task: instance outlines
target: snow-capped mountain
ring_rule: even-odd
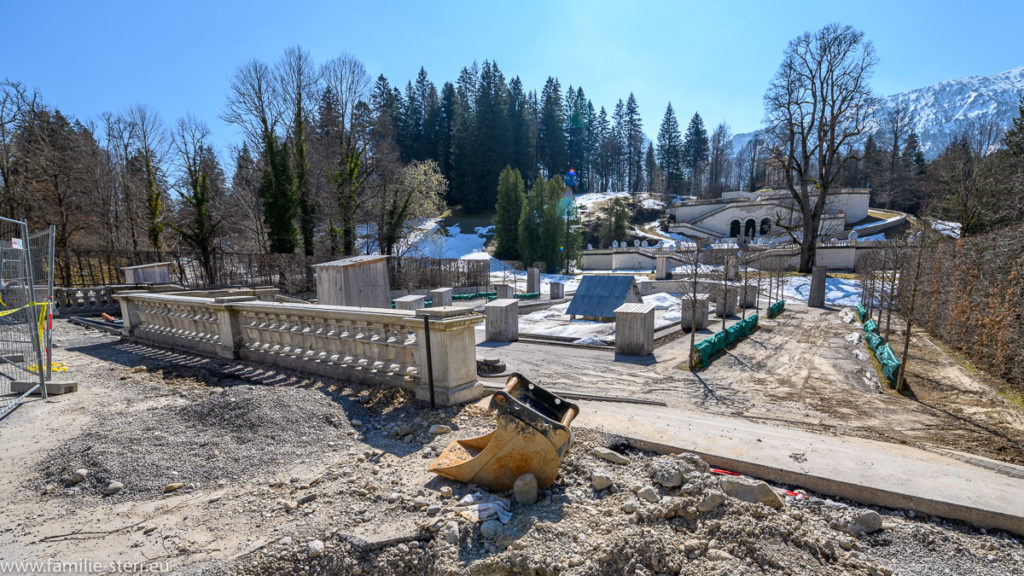
[[[1021,95],[1024,94],[1024,65],[998,74],[987,76],[974,76],[951,80],[881,98],[877,102],[876,110],[880,111],[901,103],[907,106],[912,117],[914,127],[920,138],[925,155],[929,160],[937,156],[946,145],[950,138],[972,121],[983,122],[992,121],[1006,129],[1017,115]],[[752,136],[753,132],[734,135],[733,148],[737,152]]]

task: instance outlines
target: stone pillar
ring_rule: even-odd
[[[476,368],[475,327],[484,319],[465,308],[449,307],[432,308],[416,310],[419,372],[415,388],[416,399],[430,401],[429,377],[426,359],[426,341],[423,326],[423,316],[429,317],[431,358],[436,403],[440,405],[450,405],[477,400],[486,393],[482,385],[477,379]]]
[[[695,320],[692,322],[690,317],[693,310],[693,300],[692,296],[683,296],[681,303],[681,328],[684,330],[697,330],[706,329],[708,325],[708,300],[704,298],[696,298],[696,313]]]
[[[559,282],[553,282],[549,284],[550,293],[549,298],[551,300],[559,300],[564,298],[564,284]]]
[[[512,342],[518,340],[518,300],[500,298],[484,305],[484,309],[486,320],[486,337],[487,341],[504,342]]]
[[[664,280],[668,279],[668,262],[666,256],[656,256],[656,280]]]
[[[726,272],[727,274],[727,280],[732,281],[737,280],[739,273],[739,266],[738,261],[734,258],[729,260]]]
[[[230,305],[234,303],[254,301],[258,299],[253,296],[216,297],[212,306],[216,312],[217,316],[220,335],[220,342],[216,354],[222,358],[239,359],[243,338],[242,329],[239,322],[238,312]]]
[[[825,303],[826,281],[827,277],[826,273],[827,269],[823,266],[814,266],[812,269],[812,275],[811,286],[808,301],[808,306],[813,307],[824,307]]]
[[[728,286],[724,289],[719,285],[716,297],[716,305],[715,314],[720,317],[727,316],[732,316],[736,314],[738,306],[738,301],[739,291],[737,287],[733,286]]]
[[[757,287],[756,284],[746,284],[740,288],[741,295],[740,296],[740,306],[747,309],[756,308],[758,297]]]
[[[418,310],[424,308],[425,302],[425,296],[421,295],[408,295],[395,299],[395,310]]]
[[[497,284],[493,286],[495,290],[497,299],[508,299],[513,298],[514,290],[514,286],[506,284]]]
[[[452,288],[440,288],[429,291],[431,302],[431,306],[435,308],[442,307],[452,306]]]
[[[527,284],[526,293],[535,293],[540,291],[540,272],[538,268],[528,268],[527,273]]]
[[[654,304],[643,304],[629,303],[622,305],[615,310],[616,325],[615,340],[615,349],[617,354],[642,356],[651,354],[653,350],[653,341],[655,308]]]
[[[138,311],[138,304],[132,297],[135,295],[148,294],[150,291],[140,290],[134,291],[127,291],[115,293],[114,298],[118,300],[120,304],[123,323],[122,332],[122,336],[127,337],[131,337],[140,322]]]
[[[640,297],[647,296],[651,295],[653,291],[653,285],[654,283],[648,280],[643,280],[636,283],[637,290]]]

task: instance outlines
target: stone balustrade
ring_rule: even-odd
[[[257,362],[329,377],[360,382],[398,385],[414,390],[418,399],[429,399],[424,320],[425,315],[430,326],[430,345],[436,400],[443,404],[452,404],[479,398],[484,392],[476,378],[474,326],[484,319],[466,308],[441,307],[417,310],[399,310],[257,301],[251,297],[204,298],[136,292],[125,292],[115,295],[120,302],[124,321],[123,334],[127,339],[203,354]]]

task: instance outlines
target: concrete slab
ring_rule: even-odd
[[[822,494],[846,498],[860,503],[914,511],[946,518],[961,520],[982,528],[998,528],[1024,536],[1024,478],[940,454],[906,446],[849,437],[823,435],[796,429],[762,424],[725,416],[681,410],[677,407],[640,406],[614,403],[579,401],[580,413],[573,425],[593,428],[631,438],[638,447],[664,452],[690,451],[700,454],[711,465],[758,478],[805,488]]]

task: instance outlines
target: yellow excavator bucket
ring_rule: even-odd
[[[511,490],[516,479],[523,474],[532,473],[537,481],[538,488],[545,489],[554,482],[561,461],[571,444],[571,434],[569,425],[579,412],[578,406],[559,397],[534,384],[518,373],[510,375],[503,390],[497,392],[492,396],[489,407],[497,412],[496,430],[481,437],[453,441],[428,469],[443,477],[458,481],[477,484],[497,493]]]

